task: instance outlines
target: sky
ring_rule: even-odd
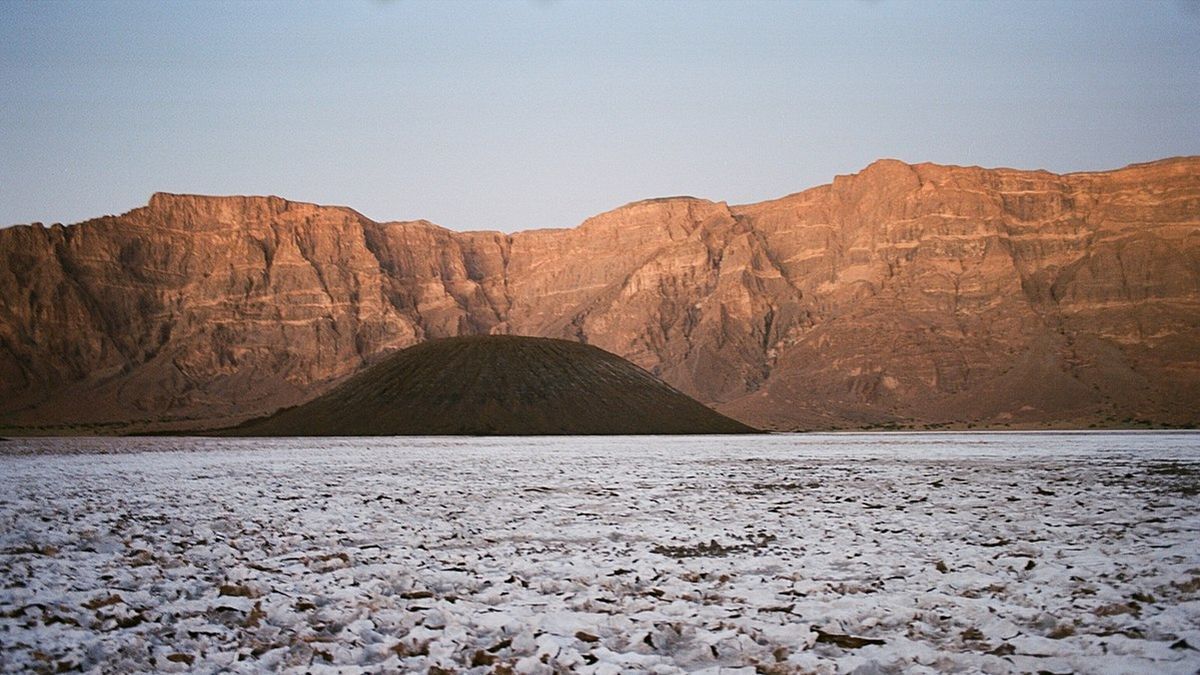
[[[0,0],[0,224],[72,222],[143,206],[154,191],[212,194],[274,194],[294,200],[349,205],[377,221],[427,219],[456,230],[572,227],[587,217],[639,199],[684,194],[741,204],[783,196],[861,169],[875,159],[1070,171],[1106,169],[1176,155],[1200,154],[1200,0],[1100,2],[1001,2],[865,0],[785,2],[512,0],[506,1],[341,0],[334,2],[75,2]]]

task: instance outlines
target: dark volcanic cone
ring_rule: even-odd
[[[475,336],[436,340],[413,346],[358,374],[325,395],[304,404],[226,431],[230,435],[269,436],[408,435],[535,435],[748,433],[756,430],[721,415],[676,390],[635,365],[597,347],[555,339],[509,336]]]

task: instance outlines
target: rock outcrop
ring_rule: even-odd
[[[316,399],[225,431],[230,436],[554,435],[738,434],[756,431],[702,405],[624,359],[593,346],[565,340],[505,335],[478,335],[431,340],[400,351],[357,374]]]
[[[291,202],[274,197],[210,197],[157,194],[143,208],[70,226],[18,226],[0,230],[0,425],[27,432],[76,424],[83,431],[206,427],[232,423],[302,402],[398,349],[433,338],[490,333],[555,337],[587,342],[629,359],[689,395],[751,425],[776,429],[965,425],[991,426],[1189,424],[1200,423],[1200,157],[1170,159],[1106,172],[1068,174],[882,161],[826,185],[768,202],[738,206],[685,197],[636,202],[588,220],[574,229],[502,233],[450,231],[424,221],[376,223],[349,209]]]

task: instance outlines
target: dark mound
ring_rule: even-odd
[[[537,435],[750,433],[756,430],[711,410],[634,365],[597,347],[561,340],[511,336],[476,336],[436,340],[413,346],[356,375],[328,393],[305,404],[226,430],[226,434],[256,436],[418,435]]]

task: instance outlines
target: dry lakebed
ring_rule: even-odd
[[[188,672],[731,673],[1111,672],[1194,673],[1200,668],[1200,434],[1192,432],[1042,433],[907,433],[676,437],[248,439],[15,439],[0,443],[0,671]]]

